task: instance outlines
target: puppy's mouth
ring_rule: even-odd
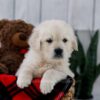
[[[63,57],[63,55],[57,55],[55,54],[53,58],[58,59],[62,59]]]

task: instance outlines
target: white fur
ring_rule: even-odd
[[[32,79],[35,77],[42,77],[41,83],[40,86],[41,92],[45,94],[50,93],[54,87],[56,83],[63,79],[68,75],[72,77],[74,77],[74,75],[69,68],[69,57],[70,57],[73,50],[77,50],[77,43],[76,38],[74,34],[73,30],[70,25],[66,24],[64,21],[56,20],[49,20],[51,21],[46,21],[42,23],[34,29],[34,31],[32,35],[30,36],[29,41],[30,48],[28,52],[25,56],[25,58],[22,63],[16,75],[18,76],[18,78],[17,83],[18,87],[22,88],[27,87],[31,84]],[[56,49],[57,48],[62,48],[63,50],[63,58],[59,59],[53,58],[54,54],[54,49]],[[53,42],[50,44],[45,41],[50,38],[51,38],[53,39]],[[67,38],[69,40],[65,43],[63,43],[63,38]],[[43,67],[42,65],[43,63]]]

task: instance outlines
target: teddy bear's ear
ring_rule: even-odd
[[[28,24],[29,29],[28,27],[29,31],[30,31],[34,30],[35,26],[31,24]]]
[[[9,21],[5,19],[1,20],[0,21],[0,31]]]
[[[4,26],[8,23],[9,23],[9,20],[5,19],[1,19],[3,20],[0,20],[0,48],[1,46],[1,39],[2,35],[1,28],[2,30]]]

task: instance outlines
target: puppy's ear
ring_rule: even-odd
[[[72,42],[72,46],[73,50],[78,51],[78,47],[77,40],[76,36],[74,34]]]
[[[39,33],[35,28],[34,31],[29,38],[28,42],[30,47],[36,50],[40,50],[40,38]]]

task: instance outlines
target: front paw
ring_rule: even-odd
[[[72,73],[69,73],[69,76],[73,78],[75,77],[74,73],[70,72]]]
[[[51,92],[53,89],[55,84],[53,83],[55,82],[50,82],[52,81],[42,79],[41,81],[40,88],[40,89],[43,94],[47,94]]]
[[[23,88],[27,87],[31,84],[32,78],[22,77],[18,77],[17,84],[18,87],[23,89]]]

